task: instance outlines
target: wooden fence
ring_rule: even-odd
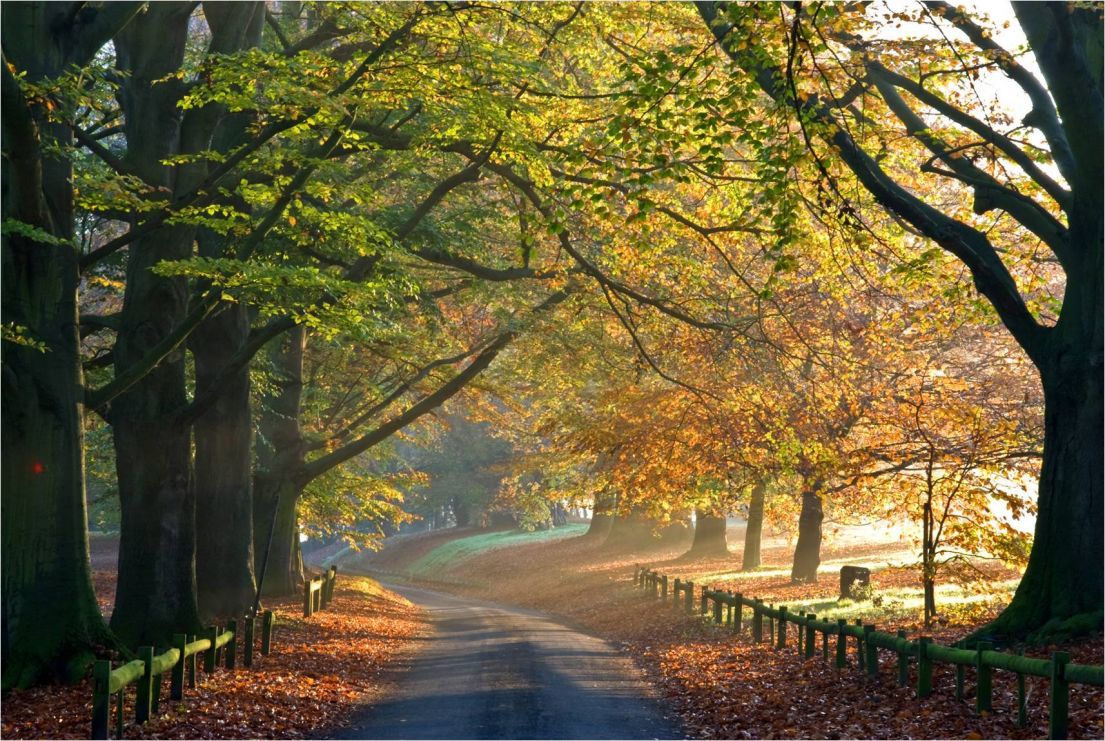
[[[322,576],[304,581],[303,608],[304,617],[309,617],[316,612],[325,609],[332,600],[337,576],[337,565],[332,565]]]
[[[116,698],[116,738],[122,738],[124,722],[124,694],[128,686],[136,684],[135,724],[143,724],[158,711],[163,674],[170,673],[170,700],[182,701],[185,683],[191,688],[195,688],[197,656],[203,654],[203,670],[209,674],[216,670],[221,650],[227,669],[235,669],[238,643],[238,621],[230,621],[225,629],[213,626],[206,629],[202,636],[175,634],[172,648],[155,656],[153,646],[142,646],[137,649],[138,658],[112,670],[111,661],[97,661],[93,669],[93,702],[91,739],[108,739],[109,735],[111,697]],[[256,619],[261,621],[260,653],[267,656],[271,651],[274,616],[270,610],[260,616],[242,620],[242,658],[244,667],[253,667]]]
[[[910,641],[903,630],[894,635],[877,631],[875,625],[843,620],[819,620],[815,614],[791,613],[784,604],[777,607],[735,592],[701,588],[698,615],[740,634],[745,629],[745,608],[749,608],[747,625],[756,644],[766,640],[780,650],[787,645],[788,626],[793,626],[798,653],[810,659],[818,652],[818,632],[821,636],[821,659],[828,662],[831,653],[837,669],[848,666],[848,639],[855,639],[856,667],[871,677],[878,677],[881,650],[891,652],[896,659],[898,684],[908,686],[910,664],[916,665],[916,697],[923,698],[932,693],[932,673],[934,664],[949,664],[955,667],[956,698],[963,700],[966,668],[973,667],[976,681],[976,712],[992,712],[992,676],[994,669],[1016,673],[1018,693],[1018,725],[1023,728],[1027,723],[1025,675],[1050,679],[1049,714],[1049,739],[1067,738],[1069,685],[1073,683],[1105,686],[1105,666],[1070,664],[1070,655],[1064,652],[1054,652],[1050,660],[1037,659],[994,651],[988,643],[980,642],[973,648],[941,646],[925,636]],[[695,614],[693,582],[675,579],[669,594],[669,577],[638,565],[635,569],[634,581],[636,586],[649,592],[653,598],[691,615]],[[836,637],[835,646],[830,646],[832,636]]]

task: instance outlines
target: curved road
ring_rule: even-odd
[[[645,739],[683,738],[674,722],[669,721],[649,697],[649,689],[630,660],[605,641],[577,632],[543,614],[414,588],[388,586],[428,611],[434,630],[423,650],[412,659],[410,669],[398,677],[393,691],[331,738],[362,739]]]

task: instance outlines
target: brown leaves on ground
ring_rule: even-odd
[[[634,563],[646,563],[669,575],[739,591],[782,605],[794,599],[836,598],[836,583],[792,585],[787,579],[735,576],[736,558],[689,562],[679,559],[679,548],[632,554],[610,552],[585,538],[553,543],[517,547],[476,557],[443,574],[437,586],[563,615],[598,634],[621,642],[624,650],[633,655],[664,692],[682,718],[687,736],[699,738],[1038,738],[1047,736],[1048,680],[1027,677],[1028,727],[1017,728],[1016,676],[999,670],[993,673],[993,712],[981,717],[974,710],[974,671],[967,669],[964,700],[956,700],[953,667],[936,666],[933,695],[923,700],[915,699],[915,667],[910,666],[910,685],[898,687],[896,658],[888,652],[880,652],[880,678],[872,681],[857,669],[854,642],[849,648],[849,668],[840,671],[821,659],[821,643],[813,660],[798,657],[793,626],[783,650],[753,644],[746,633],[739,636],[656,603],[631,586]],[[1102,738],[1102,689],[1072,684],[1070,700],[1070,738]],[[974,621],[925,632],[944,644],[957,640],[987,619],[976,612]],[[1101,637],[1093,641],[1066,646],[1076,663],[1102,663]],[[902,586],[910,576],[901,571],[874,572],[875,587]],[[765,551],[765,562],[784,562],[787,555]],[[885,630],[917,627],[902,621],[879,626]],[[1028,655],[1048,656],[1054,647],[1027,650]],[[728,580],[710,578],[726,574]]]
[[[185,690],[183,703],[168,701],[168,676],[164,676],[159,715],[143,726],[134,726],[134,687],[126,692],[125,738],[219,739],[224,738],[301,738],[343,724],[359,706],[377,695],[385,681],[382,672],[411,652],[426,628],[416,607],[363,577],[340,576],[331,607],[304,620],[300,599],[293,597],[265,601],[276,614],[272,654],[262,658],[257,650],[253,669],[244,669],[239,654],[238,669],[228,670],[221,666],[210,677],[197,670],[197,688]],[[2,735],[6,738],[88,738],[91,718],[91,683],[87,679],[73,686],[50,686],[10,692],[3,701]],[[114,735],[114,701],[111,722]]]

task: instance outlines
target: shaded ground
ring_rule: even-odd
[[[817,659],[802,662],[793,647],[775,652],[649,601],[631,586],[634,563],[646,563],[667,574],[735,590],[779,604],[835,603],[838,584],[830,574],[815,585],[790,585],[787,568],[791,551],[781,542],[764,549],[764,569],[745,576],[735,571],[740,557],[694,562],[682,561],[678,548],[616,554],[582,537],[555,543],[517,546],[483,553],[418,578],[439,588],[563,615],[604,637],[620,641],[673,702],[690,737],[711,738],[1046,738],[1048,681],[1028,677],[1029,727],[1016,728],[1015,678],[1006,672],[994,672],[994,713],[979,718],[973,710],[974,675],[968,669],[964,702],[955,700],[953,669],[937,667],[933,696],[917,701],[911,687],[896,687],[896,668],[884,661],[880,681],[868,680],[852,666],[841,673]],[[1006,591],[998,590],[992,598],[947,611],[947,624],[925,632],[945,644],[960,638],[996,612]],[[1072,738],[1102,738],[1102,689],[1072,685],[1070,734]],[[844,560],[878,567],[899,546],[842,538],[822,553],[834,573]],[[864,604],[843,608],[863,613],[882,630],[905,629],[911,636],[919,633],[917,610]],[[916,583],[916,573],[884,568],[872,574],[876,591],[888,594]],[[1103,663],[1101,637],[1068,647],[1077,663]],[[390,571],[401,570],[405,558],[387,555]],[[1015,574],[995,568],[990,581],[1002,582]],[[1027,650],[1028,655],[1049,655],[1051,648]]]
[[[265,602],[277,614],[272,655],[256,661],[252,669],[219,670],[207,677],[200,669],[196,689],[186,689],[183,704],[161,702],[161,717],[146,725],[125,727],[125,738],[295,738],[307,736],[320,726],[336,725],[381,693],[385,680],[384,669],[409,655],[427,628],[419,610],[406,600],[383,589],[370,578],[343,576],[338,579],[335,597],[329,609],[304,620],[298,596]],[[49,686],[5,693],[0,734],[3,738],[88,738],[91,714],[91,683],[87,679],[73,686]],[[100,569],[95,574],[100,603],[109,605],[114,591],[113,573]],[[128,693],[124,718],[133,722],[133,688]]]
[[[607,642],[572,629],[541,614],[414,588],[397,588],[400,593],[427,610],[435,630],[424,649],[411,660],[411,669],[398,678],[395,689],[337,735],[341,738],[378,739],[567,739],[682,738],[675,725],[662,714],[633,663]]]

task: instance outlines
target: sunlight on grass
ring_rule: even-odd
[[[870,601],[837,600],[830,598],[815,598],[803,600],[789,600],[785,603],[791,612],[802,611],[815,614],[821,619],[861,619],[867,622],[876,622],[880,619],[920,618],[923,611],[923,591],[919,588],[896,588],[878,591],[875,598],[881,598],[881,605]],[[936,604],[938,613],[960,614],[984,607],[994,601],[1008,601],[1020,580],[1012,579],[991,583],[986,592],[980,593],[971,588],[952,584],[936,586]]]
[[[572,524],[545,531],[528,532],[519,530],[501,531],[480,534],[447,542],[435,548],[413,563],[407,571],[413,576],[436,576],[443,570],[461,561],[492,550],[506,547],[553,541],[581,535],[587,530],[588,524]]]
[[[913,563],[916,559],[916,554],[911,548],[879,552],[877,559],[870,555],[827,560],[822,562],[818,569],[818,573],[836,576],[842,565],[859,565],[871,567],[873,571],[889,567],[898,567]],[[776,567],[762,567],[753,571],[728,570],[702,573],[698,578],[702,580],[753,579],[767,579],[790,578],[791,566],[787,564]]]

